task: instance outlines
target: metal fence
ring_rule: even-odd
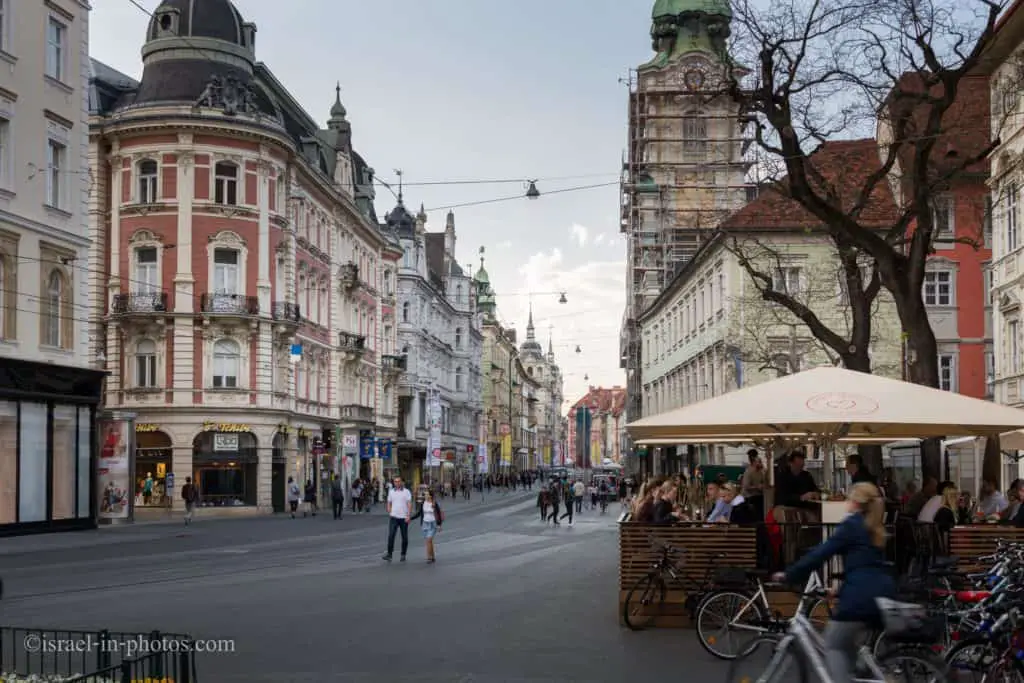
[[[59,676],[75,682],[88,683],[196,683],[195,641],[189,636],[155,631],[147,634],[117,632],[105,630],[93,631],[5,627],[0,627],[0,675],[33,676]]]

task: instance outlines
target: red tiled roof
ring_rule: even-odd
[[[604,388],[591,386],[587,394],[574,403],[569,412],[570,416],[575,414],[576,408],[585,406],[603,413],[610,413],[614,415],[619,415],[624,411],[626,398],[626,389],[621,387]]]
[[[935,172],[944,174],[958,170],[965,160],[981,155],[990,144],[991,129],[989,80],[986,75],[964,77],[960,80],[955,100],[944,114],[941,125],[942,132],[929,158],[929,164]],[[904,143],[899,151],[899,161],[903,173],[911,173],[917,136],[924,134],[931,107],[914,98],[925,90],[920,72],[905,73],[887,97],[891,120],[914,108],[918,109],[911,116],[906,135],[908,142]],[[967,173],[988,173],[989,163],[987,158],[966,168]],[[943,85],[931,86],[930,95],[937,97],[943,93]]]
[[[808,161],[822,178],[823,192],[832,193],[840,199],[846,211],[852,207],[866,180],[882,164],[876,140],[866,139],[825,142],[809,156]],[[820,228],[822,221],[787,194],[788,186],[784,179],[763,190],[757,198],[727,218],[720,226],[723,230],[798,229]],[[860,215],[859,223],[866,226],[887,227],[897,219],[895,202],[889,184],[883,180],[876,185],[869,200]]]

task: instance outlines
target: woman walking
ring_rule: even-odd
[[[423,536],[425,540],[427,559],[427,563],[435,563],[434,537],[443,524],[444,517],[440,506],[436,501],[433,491],[428,489],[425,494],[425,498],[418,511],[411,519],[420,519]]]

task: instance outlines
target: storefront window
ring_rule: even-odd
[[[194,444],[193,465],[200,495],[200,506],[211,507],[256,505],[258,490],[258,469],[257,444],[255,436],[249,432],[224,433],[216,432],[205,432],[196,437]]]
[[[55,520],[75,518],[76,514],[76,499],[77,409],[73,406],[56,405],[53,410],[53,463],[52,516]]]
[[[20,406],[20,462],[18,484],[19,509],[18,522],[44,522],[47,518],[47,409],[46,403],[22,402]]]
[[[136,431],[135,467],[136,485],[135,493],[137,506],[154,507],[169,507],[173,504],[171,497],[167,495],[166,484],[166,475],[172,472],[172,459],[173,454],[171,438],[163,431]]]
[[[90,516],[91,481],[92,477],[91,466],[91,455],[93,432],[92,409],[88,407],[78,407],[77,446],[77,508],[78,516],[84,518]]]
[[[18,432],[17,403],[10,401],[0,401],[0,524],[16,523],[17,519],[17,494],[18,472],[17,466],[18,454]]]

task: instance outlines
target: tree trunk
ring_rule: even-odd
[[[990,437],[986,439],[984,454],[982,464],[981,477],[983,481],[991,481],[998,487],[1001,479],[1002,461],[1003,458],[998,437]]]
[[[897,306],[903,329],[907,338],[906,350],[907,356],[908,378],[911,382],[933,388],[939,388],[938,356],[937,343],[920,292],[916,291],[896,297]],[[923,480],[932,477],[940,481],[944,478],[941,469],[941,438],[930,438],[923,441],[921,445],[921,461]]]

